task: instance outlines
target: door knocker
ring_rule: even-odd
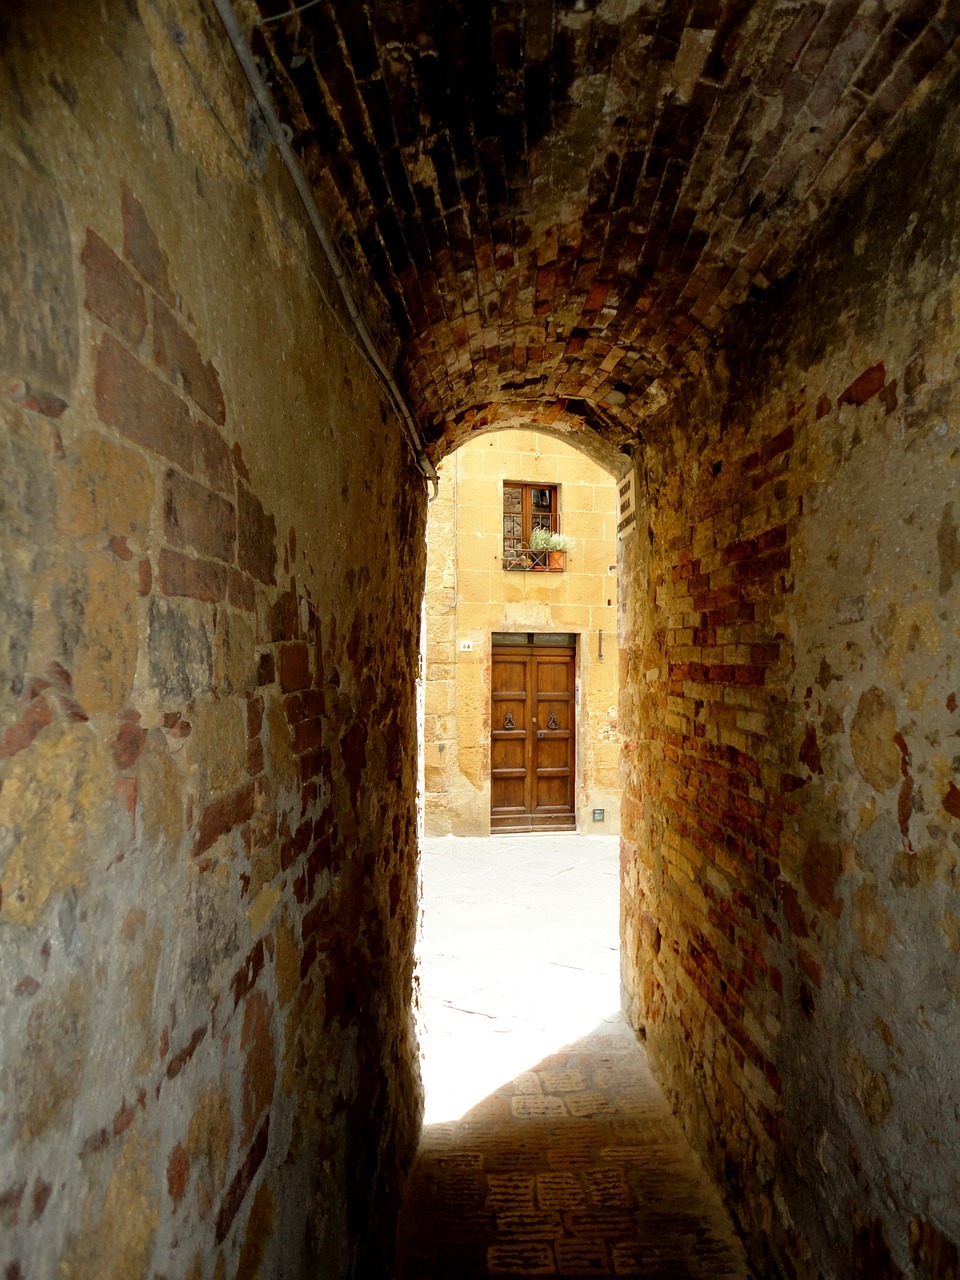
[[[503,724],[503,728],[506,730],[511,730],[515,729],[515,724],[513,716],[511,712],[507,712]]]
[[[548,729],[553,730],[559,729],[559,725],[555,714],[551,713],[548,720]]]

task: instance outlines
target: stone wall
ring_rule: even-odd
[[[763,1276],[947,1277],[959,1274],[960,1042],[956,1012],[960,983],[960,634],[958,630],[960,402],[960,242],[957,219],[960,130],[956,87],[922,111],[913,127],[837,217],[791,281],[745,311],[727,334],[728,359],[709,372],[697,393],[652,433],[642,464],[652,503],[632,554],[636,587],[624,704],[624,975],[630,1009],[687,1130],[725,1184]]]
[[[619,830],[619,762],[616,564],[616,482],[606,470],[571,445],[542,431],[499,429],[466,442],[440,464],[441,490],[429,507],[426,606],[425,772],[424,817],[426,835],[489,835],[491,783],[490,762],[491,636],[494,631],[570,632],[577,636],[577,676],[582,690],[577,714],[575,803],[578,829],[585,834],[616,834]],[[502,566],[504,480],[559,484],[560,529],[574,541],[562,572],[506,572]],[[593,822],[593,809],[603,809],[604,820]],[[473,646],[467,653],[458,649],[461,638]]]
[[[336,291],[210,5],[7,5],[0,28],[0,1168],[0,1268],[6,1278],[336,1276],[380,1274],[402,1171],[417,1139],[419,1089],[409,1010],[415,901],[415,693],[425,494],[397,421],[328,299]]]

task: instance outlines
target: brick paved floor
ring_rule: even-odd
[[[749,1276],[745,1256],[715,1191],[692,1153],[646,1065],[645,1054],[616,1009],[616,840],[540,836],[484,841],[428,840],[424,858],[424,939],[421,947],[427,1120],[401,1223],[397,1280],[463,1280],[491,1276],[644,1277],[648,1280],[708,1280]]]

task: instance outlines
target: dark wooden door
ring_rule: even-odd
[[[575,650],[563,647],[525,647],[520,645],[493,649],[491,728],[491,831],[575,830],[574,780],[575,776]]]

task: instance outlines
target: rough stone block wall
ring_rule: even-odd
[[[960,764],[958,462],[960,455],[960,247],[956,219],[960,133],[955,85],[917,121],[815,245],[794,279],[745,310],[727,334],[729,361],[651,438],[642,463],[651,505],[631,556],[636,587],[624,703],[624,977],[630,1008],[689,1133],[726,1186],[763,1276],[953,1277],[960,1273],[960,1036],[955,1009],[960,987]]]
[[[244,82],[209,6],[50,4],[9,9],[0,28],[0,1024],[0,1268],[7,1279],[380,1275],[392,1241],[391,1215],[417,1134],[419,1087],[409,1008],[416,899],[415,700],[425,496],[396,419],[324,296],[335,293],[288,179],[264,139]]]

